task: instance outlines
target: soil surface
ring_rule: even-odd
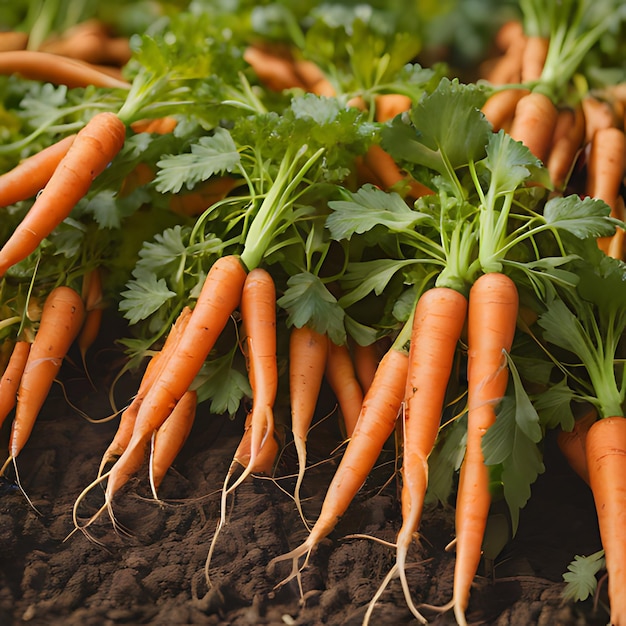
[[[205,583],[205,562],[219,516],[221,487],[243,428],[243,417],[210,416],[201,404],[191,436],[161,486],[159,503],[152,498],[146,474],[140,474],[114,499],[115,528],[106,512],[89,528],[96,542],[73,530],[72,510],[75,500],[97,475],[100,459],[115,431],[116,420],[95,424],[86,420],[70,403],[97,420],[111,412],[107,393],[119,365],[119,353],[104,350],[91,357],[95,389],[90,387],[81,368],[66,361],[62,370],[65,393],[56,385],[18,462],[21,484],[31,503],[14,484],[11,469],[0,486],[0,625],[108,626],[118,624],[341,625],[361,624],[369,601],[394,562],[394,549],[363,536],[392,542],[401,523],[392,450],[384,450],[381,462],[331,536],[313,553],[301,578],[303,599],[296,580],[277,586],[291,571],[288,561],[269,571],[267,562],[300,544],[307,534],[291,497],[296,456],[289,445],[281,457],[275,479],[248,478],[228,501],[226,524],[217,540],[209,568],[211,588]],[[518,533],[494,560],[484,564],[476,581],[467,615],[470,624],[517,625],[604,625],[608,621],[602,584],[599,602],[562,603],[563,573],[575,554],[590,554],[600,548],[591,492],[564,463],[550,438],[545,451],[546,472],[535,483],[531,500],[522,514]],[[444,605],[450,598],[455,553],[443,550],[453,537],[453,509],[439,506],[426,509],[421,528],[423,540],[411,550],[408,577],[416,604]],[[332,417],[318,421],[309,439],[311,467],[304,480],[305,514],[312,520],[318,514],[323,494],[339,458],[341,437]],[[398,581],[394,579],[380,598],[369,622],[375,625],[418,624],[408,609]],[[103,492],[99,484],[86,495],[78,512],[83,522],[102,505]],[[116,388],[118,403],[128,400],[138,381],[127,375]],[[455,624],[452,614],[423,610],[431,624]],[[2,430],[3,446],[8,438],[7,423]]]

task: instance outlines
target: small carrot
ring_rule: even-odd
[[[166,474],[189,436],[195,417],[197,405],[197,391],[189,390],[184,394],[168,417],[154,435],[150,457],[149,470],[151,487],[154,497],[158,499],[157,492]]]
[[[309,92],[328,97],[333,97],[337,94],[335,88],[318,65],[310,60],[304,59],[298,59],[294,61],[294,68],[297,75],[301,80],[305,89]]]
[[[77,60],[51,53],[31,50],[0,51],[0,74],[7,75],[18,74],[27,79],[47,82],[72,88],[93,86],[100,87],[127,89],[131,86],[127,81],[117,78],[93,65]]]
[[[233,456],[233,460],[224,484],[227,486],[234,472],[237,465],[243,467],[250,473],[269,475],[271,474],[279,449],[279,445],[275,436],[270,437],[265,440],[257,456],[255,461],[251,463],[251,413],[249,412],[246,417],[244,428],[244,433]]]
[[[356,425],[361,409],[363,401],[363,391],[356,376],[354,365],[348,347],[344,345],[337,345],[328,338],[328,349],[325,373],[326,379],[337,400],[342,414],[347,436],[351,436]]]
[[[585,121],[582,107],[578,105],[574,107],[564,107],[559,110],[552,141],[546,165],[555,189],[561,191],[565,189],[578,156],[583,148],[583,144],[585,133]]]
[[[406,559],[410,545],[419,526],[428,482],[428,460],[437,438],[446,393],[459,340],[466,321],[467,298],[459,292],[446,287],[435,287],[425,292],[418,300],[413,321],[406,386],[403,428],[402,495],[402,525],[398,533],[396,543],[396,564],[406,600],[416,616],[421,616],[413,605],[406,575]]]
[[[125,124],[114,114],[109,112],[97,113],[76,136],[74,141],[28,212],[0,251],[0,276],[4,275],[11,266],[24,259],[36,249],[43,239],[49,235],[70,213],[74,206],[87,192],[92,182],[106,167],[123,146],[125,137]]]
[[[515,110],[520,100],[530,92],[528,90],[519,88],[506,88],[493,92],[482,106],[481,110],[495,131],[503,129],[506,131],[510,130],[510,127],[515,114]]]
[[[623,590],[626,579],[626,539],[623,531],[626,520],[626,472],[624,467],[626,458],[626,418],[621,416],[599,418],[590,428],[586,440],[586,452],[590,486],[593,494],[602,544],[604,549],[608,576],[608,591],[610,607],[610,623],[614,626],[623,626],[626,622],[626,595]]]
[[[365,346],[361,345],[357,342],[354,342],[351,349],[356,376],[364,393],[367,393],[373,380],[380,361],[379,347],[376,342]]]
[[[228,255],[219,258],[210,269],[188,321],[185,331],[181,336],[174,351],[169,356],[155,381],[151,385],[139,407],[130,441],[109,472],[105,497],[109,504],[120,484],[124,484],[138,461],[139,455],[143,457],[146,446],[154,431],[158,429],[190,386],[228,321],[240,302],[244,282],[247,274],[238,256]]]
[[[527,35],[522,53],[521,70],[521,82],[532,82],[540,79],[546,59],[551,38],[540,35]]]
[[[14,407],[17,401],[17,392],[26,363],[31,345],[28,341],[22,340],[15,342],[7,365],[0,379],[0,427],[6,418]]]
[[[589,476],[586,455],[586,441],[589,430],[598,418],[596,407],[592,407],[576,420],[573,429],[569,431],[560,430],[557,435],[557,445],[570,466],[582,480],[589,484]]]
[[[519,300],[516,284],[504,274],[495,272],[484,274],[475,281],[470,290],[468,305],[468,418],[466,451],[461,467],[456,506],[456,556],[452,602],[456,619],[459,625],[466,625],[465,614],[469,601],[470,589],[480,561],[482,546],[491,500],[489,489],[489,477],[482,450],[482,437],[495,420],[495,407],[505,393],[508,380],[505,352],[510,351],[515,331]]]
[[[411,98],[403,94],[381,94],[375,98],[375,115],[377,121],[383,123],[409,110],[412,104]]]
[[[624,120],[616,120],[615,110],[611,102],[598,98],[591,95],[586,95],[581,101],[585,119],[585,144],[590,143],[598,130],[613,127],[619,127]]]
[[[408,367],[408,353],[393,345],[382,358],[375,378],[364,400],[356,426],[333,478],[327,490],[319,516],[304,542],[293,550],[270,561],[269,567],[273,568],[279,562],[292,561],[292,572],[282,583],[299,576],[299,557],[306,556],[302,567],[306,566],[311,551],[333,530],[359,490],[376,462],[385,443],[393,432],[404,397]]]
[[[245,49],[243,57],[246,62],[250,64],[262,83],[272,90],[277,91],[294,88],[306,89],[306,85],[299,76],[294,65],[293,59],[286,55],[271,51],[266,50],[257,45],[250,45]]]
[[[59,371],[66,354],[79,332],[84,320],[84,306],[80,295],[74,290],[66,286],[55,287],[46,298],[40,322],[24,368],[18,391],[16,412],[13,422],[9,444],[10,457],[15,460],[25,445],[31,433],[40,410]]]
[[[172,133],[178,124],[178,120],[176,118],[169,116],[164,117],[134,121],[130,126],[134,133],[152,133],[162,135]]]
[[[298,459],[298,474],[294,491],[294,499],[301,517],[306,525],[306,520],[303,513],[299,494],[306,468],[307,451],[306,444],[309,429],[314,416],[325,371],[328,351],[328,339],[308,325],[300,327],[293,327],[290,332],[289,357],[289,382],[291,413],[291,427]]]
[[[557,108],[549,97],[538,91],[531,91],[520,99],[516,105],[515,112],[509,133],[513,139],[521,142],[528,147],[532,154],[544,163],[548,156],[557,119]]]
[[[254,463],[264,441],[274,435],[274,422],[273,409],[278,387],[278,376],[276,352],[276,294],[273,276],[264,268],[255,268],[248,273],[243,286],[240,309],[242,321],[245,332],[245,351],[248,363],[250,384],[252,389],[251,438],[250,464]]]
[[[46,185],[60,162],[67,152],[77,135],[71,134],[25,159],[13,168],[0,176],[0,207],[6,207],[18,202],[32,198]]]

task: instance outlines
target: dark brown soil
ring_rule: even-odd
[[[393,549],[369,539],[349,537],[358,533],[393,542],[400,520],[392,450],[386,450],[378,467],[332,535],[315,551],[302,575],[303,601],[295,581],[275,587],[289,572],[290,564],[280,564],[274,573],[267,570],[268,561],[298,545],[307,533],[288,494],[293,488],[294,457],[289,446],[277,467],[280,480],[248,479],[228,503],[227,523],[217,543],[210,568],[212,588],[208,591],[203,568],[219,515],[220,489],[242,430],[242,418],[210,417],[201,405],[190,439],[161,487],[161,504],[151,498],[147,478],[140,474],[115,500],[114,511],[119,528],[117,533],[106,513],[92,528],[100,545],[73,531],[72,509],[75,499],[96,475],[99,461],[115,430],[115,422],[91,424],[72,408],[56,386],[18,463],[22,485],[33,507],[11,481],[2,482],[0,500],[0,624],[107,626],[117,624],[194,624],[271,625],[360,624],[368,603],[393,563]],[[586,486],[566,467],[549,439],[546,445],[546,472],[536,482],[529,505],[523,512],[517,536],[477,578],[468,613],[469,623],[503,625],[604,625],[607,621],[606,606],[602,603],[562,604],[562,575],[575,554],[590,554],[600,547],[591,496]],[[450,599],[454,554],[443,550],[453,537],[453,509],[431,506],[423,516],[421,547],[415,545],[408,574],[415,602],[443,605]],[[103,369],[95,374],[99,391],[91,390],[78,367],[65,363],[63,373],[69,399],[93,417],[104,417],[109,409],[107,394],[114,368],[105,356],[93,360]],[[370,622],[377,625],[417,623],[409,612],[398,581],[394,579],[378,603]],[[304,487],[307,514],[314,519],[336,461],[328,461],[308,472]],[[310,436],[312,462],[328,458],[341,437],[330,419],[320,423]],[[102,503],[102,488],[95,487],[80,509],[85,518]],[[433,625],[454,624],[453,615],[424,611]],[[125,380],[128,395],[137,381]],[[9,436],[5,424],[3,442]],[[123,384],[117,395],[124,397]]]

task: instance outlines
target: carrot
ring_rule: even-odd
[[[60,162],[67,152],[77,135],[71,134],[25,159],[13,168],[0,176],[0,207],[5,207],[33,197],[46,185]]]
[[[289,382],[292,432],[298,459],[298,474],[294,491],[294,499],[301,517],[306,525],[306,520],[303,513],[299,494],[305,471],[307,455],[306,442],[309,429],[314,416],[326,366],[328,350],[328,338],[307,325],[300,327],[293,327],[290,332],[289,357]]]
[[[245,349],[249,371],[249,378],[252,391],[251,438],[250,463],[254,463],[265,439],[273,436],[274,426],[273,408],[277,393],[278,377],[276,354],[276,295],[274,282],[270,273],[261,267],[250,270],[245,280],[242,293],[240,310],[245,333]]]
[[[613,127],[597,129],[591,142],[587,163],[587,174],[585,186],[586,195],[604,200],[612,209],[612,215],[615,216],[617,200],[624,177],[626,162],[626,137],[623,130]]]
[[[351,349],[353,356],[353,361],[357,379],[364,393],[367,393],[373,380],[380,361],[379,347],[377,343],[373,343],[366,346],[363,346],[356,342],[354,342]]]
[[[512,138],[525,144],[535,157],[545,162],[548,156],[557,119],[557,109],[551,99],[543,93],[536,91],[532,91],[518,100],[510,130],[510,134]]]
[[[383,123],[410,109],[412,102],[411,98],[402,94],[381,94],[375,98],[375,112],[377,121]]]
[[[615,111],[611,103],[603,99],[597,98],[591,95],[587,95],[581,99],[581,104],[584,113],[586,130],[585,135],[585,143],[590,143],[598,130],[621,125],[622,119],[619,124],[616,118]]]
[[[461,467],[456,506],[456,556],[452,602],[456,619],[459,625],[466,625],[465,614],[469,601],[470,588],[481,558],[481,550],[491,499],[489,491],[489,477],[482,451],[482,437],[495,420],[495,406],[504,395],[508,380],[505,352],[510,350],[515,331],[518,307],[518,294],[516,286],[506,275],[494,272],[485,274],[478,278],[470,289],[468,308],[468,419],[466,452]]]
[[[624,591],[626,572],[626,539],[623,531],[626,520],[626,472],[624,466],[626,458],[626,419],[622,416],[600,418],[591,427],[587,435],[586,452],[590,484],[596,508],[602,545],[604,549],[608,576],[608,591],[610,606],[610,623],[614,626],[623,626],[626,622],[626,595]]]
[[[91,64],[55,54],[31,50],[0,51],[0,74],[6,75],[19,74],[26,79],[47,82],[72,88],[92,86],[100,87],[128,89],[131,85],[126,81],[116,77]]]
[[[160,375],[166,365],[168,360],[176,350],[188,324],[192,310],[188,307],[184,307],[172,327],[160,351],[156,352],[149,361],[141,380],[136,394],[127,408],[122,412],[117,430],[101,461],[98,476],[102,475],[104,467],[122,454],[130,442],[139,408],[146,395]]]
[[[190,386],[234,311],[240,303],[244,282],[247,274],[238,256],[228,255],[218,259],[210,269],[183,333],[174,351],[170,355],[140,405],[137,413],[131,438],[126,448],[109,472],[105,497],[109,504],[119,486],[127,481],[130,474],[134,473],[138,457],[143,455],[147,443],[154,431],[158,429]]]
[[[540,79],[546,59],[550,42],[550,38],[539,35],[527,35],[522,53],[521,68],[521,82],[532,82]]]
[[[7,365],[0,379],[0,427],[15,405],[17,400],[17,392],[26,363],[31,345],[28,341],[18,340],[14,345]]]
[[[294,68],[297,75],[304,85],[304,88],[308,91],[315,94],[329,97],[333,97],[337,94],[335,88],[318,65],[310,60],[302,59],[298,59],[294,61]]]
[[[275,436],[269,437],[265,440],[254,461],[251,463],[251,411],[246,416],[244,427],[244,433],[237,448],[233,457],[233,461],[227,477],[225,483],[227,485],[237,465],[245,468],[250,473],[270,475],[278,453],[279,445]]]
[[[270,569],[280,562],[292,560],[292,572],[282,583],[299,576],[300,569],[298,565],[300,557],[306,556],[302,567],[306,566],[310,553],[334,528],[361,487],[376,462],[385,443],[393,431],[403,402],[408,368],[408,353],[393,346],[383,356],[371,387],[365,397],[355,429],[333,478],[327,490],[319,516],[304,542],[292,551],[271,560],[269,564]]]
[[[80,331],[84,318],[84,306],[80,295],[70,287],[60,286],[52,290],[46,299],[38,329],[26,362],[18,390],[16,413],[13,422],[9,444],[10,457],[15,460],[25,445],[32,431],[37,416],[60,369],[67,352]]]
[[[347,436],[351,436],[356,425],[361,409],[363,401],[363,391],[358,381],[348,346],[336,344],[329,339],[328,344],[327,360],[325,372],[326,379],[338,402],[342,414]]]
[[[494,85],[501,85],[520,82],[523,56],[526,45],[526,38],[521,23],[517,20],[511,20],[500,27],[494,39],[495,45],[502,53],[487,65],[483,65],[482,78]]]
[[[174,131],[178,123],[176,118],[169,116],[164,116],[166,117],[141,120],[133,122],[130,126],[134,133],[139,133],[169,134]]]
[[[286,55],[268,51],[257,45],[250,45],[245,49],[243,57],[246,62],[250,64],[262,83],[272,90],[277,91],[294,88],[306,89],[306,86],[299,76],[295,68],[293,60]]]
[[[0,32],[0,52],[20,50],[25,49],[28,43],[28,34],[24,32],[12,31]]]
[[[86,354],[97,338],[99,334],[102,322],[103,312],[103,294],[101,272],[96,268],[84,274],[81,295],[85,304],[85,321],[77,339],[77,343],[84,369],[89,379],[91,380],[86,364]]]
[[[438,434],[445,396],[459,339],[465,324],[467,308],[467,298],[457,291],[446,287],[436,287],[427,291],[419,298],[413,321],[405,396],[402,474],[403,481],[401,498],[402,508],[402,525],[398,533],[396,544],[396,563],[405,597],[415,616],[419,615],[412,602],[405,569],[408,551],[421,519],[425,495],[428,484],[428,458],[434,446]]]
[[[506,88],[496,91],[490,95],[484,104],[481,109],[486,118],[491,124],[495,131],[503,129],[508,131],[514,118],[516,106],[522,98],[530,92],[528,90],[519,88]]]
[[[585,133],[585,121],[582,107],[578,105],[573,108],[565,107],[559,109],[551,146],[546,164],[548,170],[555,189],[561,191],[565,189],[578,156],[582,149]]]
[[[586,441],[589,429],[598,418],[596,408],[592,407],[576,420],[573,429],[569,431],[560,430],[557,436],[557,445],[570,466],[582,480],[589,484],[589,476],[586,455]]]
[[[163,424],[154,434],[150,459],[150,479],[153,496],[157,499],[157,491],[163,480],[167,471],[171,466],[187,439],[191,431],[195,417],[197,404],[197,391],[189,390],[184,394]]]
[[[125,125],[114,113],[104,112],[95,115],[79,133],[47,183],[24,218],[0,250],[0,276],[4,275],[9,268],[35,251],[39,244],[68,216],[75,205],[87,192],[92,182],[106,167],[123,146],[125,137]]]

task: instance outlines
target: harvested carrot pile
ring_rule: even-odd
[[[65,505],[65,544],[80,542],[99,552],[143,534],[140,522],[130,531],[119,512],[133,495],[162,514],[165,535],[173,502],[197,508],[205,497],[214,504],[202,514],[204,555],[187,563],[189,611],[180,623],[260,623],[260,613],[230,618],[219,571],[224,568],[240,492],[260,482],[281,495],[298,531],[246,556],[265,581],[265,623],[333,623],[328,615],[267,617],[271,598],[292,592],[303,608],[320,591],[308,572],[331,538],[377,543],[387,556],[370,570],[368,593],[353,597],[360,624],[380,623],[384,605],[404,606],[392,622],[488,623],[476,583],[518,537],[538,479],[550,471],[550,448],[578,474],[572,486],[593,500],[600,544],[591,553],[583,536],[560,573],[559,605],[614,626],[625,626],[626,422],[624,208],[626,74],[623,65],[624,6],[614,0],[529,1],[401,7],[393,3],[263,3],[202,0],[172,3],[44,3],[31,0],[0,11],[0,211],[0,421],[7,452],[0,474],[8,495],[39,516],[30,451],[44,415],[58,402],[84,422],[95,458],[77,469],[81,487]],[[227,424],[232,437],[210,442],[222,471],[209,490],[179,500],[168,487],[191,439],[209,424]],[[366,491],[374,499],[386,493],[396,516],[383,537],[349,524],[350,515]],[[439,552],[451,565],[434,594],[411,574]],[[449,544],[425,549],[429,519],[449,513]],[[20,616],[31,621],[55,607],[49,598]],[[125,616],[121,622],[149,623],[154,615]],[[236,600],[253,608],[257,596]]]

